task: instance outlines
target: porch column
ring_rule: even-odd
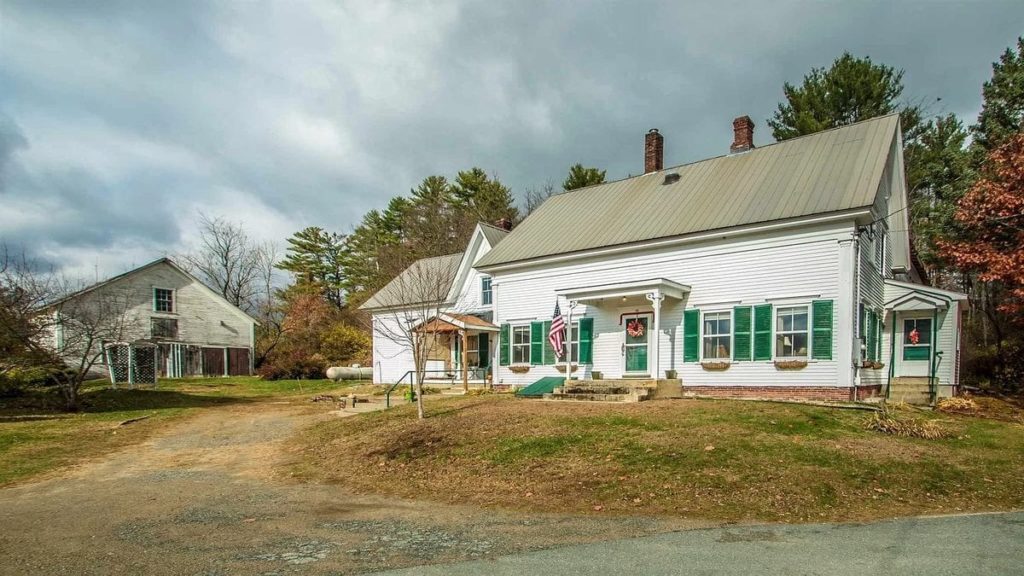
[[[652,367],[652,378],[656,381],[660,379],[660,315],[661,303],[664,297],[659,290],[651,293],[646,294],[647,299],[652,302],[653,312],[653,350],[654,348]]]
[[[469,388],[468,381],[468,339],[467,330],[464,329],[459,331],[459,336],[461,339],[461,361],[463,385],[464,391],[468,392]]]

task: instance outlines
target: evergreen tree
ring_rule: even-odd
[[[983,85],[983,106],[976,125],[972,127],[973,139],[978,151],[975,161],[983,161],[986,155],[997,148],[1008,138],[1024,130],[1024,38],[1018,38],[1016,49],[1008,48],[993,65],[993,77]]]
[[[345,236],[337,233],[330,233],[318,227],[307,227],[287,239],[288,245],[287,256],[276,266],[295,275],[297,283],[315,286],[331,304],[338,308],[344,305],[344,277],[343,254],[345,243]]]
[[[475,167],[466,171],[460,171],[452,188],[452,192],[459,206],[469,210],[477,220],[490,223],[495,223],[506,218],[513,222],[518,220],[518,210],[515,206],[511,190],[495,178],[490,178],[482,169]]]
[[[785,82],[784,91],[786,101],[778,105],[778,109],[768,123],[776,140],[783,140],[845,125],[899,111],[905,140],[911,141],[917,138],[922,113],[917,106],[901,105],[899,101],[904,88],[902,84],[903,71],[881,64],[875,64],[869,57],[859,58],[845,52],[828,68],[813,68],[799,87]]]
[[[605,182],[606,171],[591,167],[584,167],[582,164],[578,163],[570,167],[568,175],[562,185],[563,189],[567,191],[594,185],[601,184]]]
[[[907,184],[910,195],[911,210],[910,217],[916,248],[924,264],[933,271],[944,267],[942,252],[936,248],[936,241],[942,237],[948,238],[955,235],[957,226],[954,216],[957,204],[971,184],[970,156],[966,147],[967,132],[954,114],[928,121],[924,126],[919,141],[906,145]]]

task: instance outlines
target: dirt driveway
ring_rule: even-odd
[[[346,493],[343,487],[302,484],[289,480],[286,439],[321,418],[330,418],[323,407],[293,400],[211,408],[192,418],[178,422],[148,442],[46,479],[0,490],[0,574],[261,574],[366,572],[406,566],[486,558],[552,546],[657,533],[680,528],[696,528],[696,524],[646,518],[599,518],[559,515],[524,515],[420,501],[403,501]]]

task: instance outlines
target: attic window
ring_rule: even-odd
[[[154,288],[154,311],[157,312],[174,313],[174,295],[173,290],[161,288]]]
[[[673,184],[679,181],[681,177],[678,173],[669,173],[664,176],[663,185]]]

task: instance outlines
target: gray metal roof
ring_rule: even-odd
[[[504,240],[476,263],[478,268],[536,258],[719,229],[872,206],[899,125],[898,115],[894,114],[730,155],[723,156],[552,196],[520,224]],[[666,184],[666,174],[678,174],[678,181]]]
[[[446,297],[457,272],[464,253],[460,253],[421,259],[413,263],[360,306],[360,309],[393,308],[408,307],[426,303],[440,302]]]
[[[479,225],[484,236],[492,248],[494,247],[510,233],[506,230],[502,229],[480,221]]]

